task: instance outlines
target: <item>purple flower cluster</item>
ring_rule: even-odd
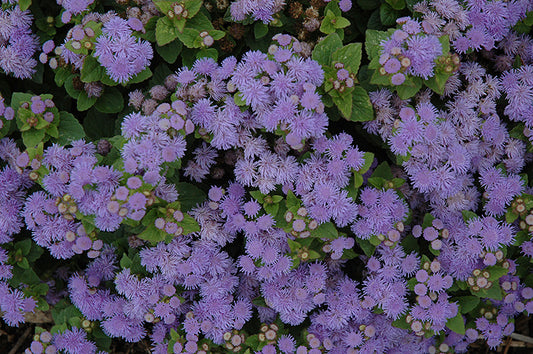
[[[27,172],[24,171],[15,165],[21,153],[12,140],[3,139],[0,144],[0,158],[10,163],[0,171],[0,202],[2,206],[2,217],[0,221],[0,310],[2,313],[2,318],[9,326],[17,326],[24,321],[24,316],[25,312],[33,312],[36,306],[35,300],[18,289],[10,286],[9,281],[13,276],[13,266],[9,259],[10,255],[6,250],[13,239],[13,236],[20,232],[24,224],[20,214],[24,204],[24,200],[26,196],[26,191],[32,184]]]
[[[72,15],[78,15],[82,13],[87,10],[89,6],[95,1],[93,0],[57,0],[58,5],[62,6],[66,10],[62,14],[61,19],[64,24],[70,22]]]
[[[153,51],[150,43],[133,36],[132,29],[134,29],[131,23],[117,16],[108,19],[104,22],[102,30],[102,35],[97,38],[95,48],[94,55],[98,60],[100,64],[106,68],[106,72],[113,81],[120,83],[125,83],[145,69],[149,65],[153,55]]]
[[[260,20],[266,24],[273,20],[273,15],[282,10],[285,4],[285,2],[281,0],[238,0],[231,3],[230,8],[231,17],[236,21],[243,21],[249,16],[253,17],[256,20]]]
[[[377,115],[362,126],[383,139],[375,157],[387,156],[392,166],[359,149],[364,141],[327,127],[334,102],[324,86],[324,75],[348,90],[354,107],[364,106],[356,89],[366,90],[362,68],[359,83],[349,63],[336,63],[334,58],[359,46],[346,46],[329,54],[330,66],[311,59],[311,46],[285,34],[276,34],[266,52],[248,51],[240,59],[230,56],[220,62],[205,56],[167,76],[163,83],[144,90],[140,87],[129,93],[130,105],[120,118],[121,135],[101,140],[97,146],[78,139],[63,147],[46,139],[21,152],[13,140],[0,140],[0,205],[4,206],[0,226],[0,312],[7,325],[23,323],[25,313],[51,305],[56,328],[38,330],[27,353],[97,353],[103,339],[116,338],[132,343],[150,339],[153,353],[205,353],[222,351],[272,353],[463,352],[481,335],[492,348],[514,331],[513,316],[533,313],[533,290],[522,279],[524,258],[533,256],[533,203],[526,179],[520,174],[531,159],[530,137],[533,75],[533,44],[509,30],[532,7],[525,1],[421,1],[414,7],[423,16],[398,18],[399,28],[377,46],[381,53],[373,60],[388,86],[392,83],[399,95],[383,89],[369,94]],[[174,2],[170,12],[156,10],[170,4],[140,0],[123,13],[87,13],[91,0],[58,0],[63,7],[63,23],[73,22],[62,46],[55,48],[54,40],[43,41],[41,63],[50,63],[57,75],[69,75],[65,63],[85,80],[87,67],[100,64],[98,81],[83,84],[89,99],[106,95],[105,81],[126,84],[149,66],[154,53],[149,42],[137,38],[158,36],[165,21],[184,24],[171,16],[182,5]],[[54,103],[46,95],[30,96],[16,108],[14,94],[10,108],[0,95],[0,114],[8,124],[16,116],[23,143],[27,143],[26,131],[60,116]],[[0,13],[0,50],[14,45],[19,30],[25,34],[28,48],[35,46],[28,15],[7,4]],[[247,23],[253,18],[271,23],[285,3],[275,0],[237,0],[229,10],[234,19]],[[53,279],[38,269],[33,284],[15,283],[42,252],[69,266],[58,268]],[[482,62],[461,61],[460,53],[502,49],[505,60],[487,52]],[[423,82],[444,89],[422,90],[406,101],[400,91]],[[339,37],[340,31],[315,47],[312,57],[320,57]],[[520,56],[524,65],[513,70],[500,63]],[[205,10],[187,19],[187,26],[203,20]],[[170,64],[172,57],[161,54],[178,42],[157,51]],[[340,0],[339,8],[349,10],[351,0]],[[458,54],[448,53],[448,34]],[[48,58],[53,53],[61,55],[60,64]],[[103,99],[96,102],[95,111],[104,107]],[[215,48],[203,49],[197,53],[214,53]]]
[[[35,71],[35,67],[38,62],[32,57],[37,49],[38,45],[37,37],[32,33],[31,28],[33,18],[29,10],[22,11],[18,5],[9,9],[0,8],[0,68],[7,74],[13,74],[14,77],[26,79],[31,77]]]
[[[494,48],[496,42],[500,41],[509,34],[510,30],[518,21],[524,17],[527,11],[531,11],[531,5],[528,1],[522,0],[508,2],[490,1],[479,1],[471,0],[463,2],[455,0],[434,0],[432,1],[422,1],[414,5],[414,10],[422,14],[422,26],[427,33],[439,36],[447,35],[452,40],[452,44],[458,53],[465,53],[472,50],[477,51],[482,49],[489,50]]]
[[[417,20],[406,17],[397,20],[398,24],[402,25],[401,29],[396,30],[389,39],[381,42],[381,54],[379,58],[380,70],[380,75],[389,75],[393,85],[400,85],[404,83],[407,74],[427,79],[433,76],[437,58],[442,55],[448,53],[443,53],[443,49],[438,37],[432,34],[425,33],[423,28]]]
[[[145,173],[144,178],[145,182],[156,185],[162,177],[159,174],[165,163],[170,163],[184,156],[186,148],[185,136],[194,132],[195,126],[188,116],[188,109],[183,101],[174,101],[171,105],[164,103],[158,106],[156,110],[150,115],[146,116],[139,113],[132,113],[125,117],[122,126],[122,132],[126,141],[121,150],[124,163],[124,170],[128,173],[134,174],[141,171]]]
[[[533,67],[532,65],[525,65],[517,69],[513,69],[504,73],[501,80],[501,85],[503,92],[505,92],[508,103],[505,109],[505,113],[511,120],[524,122],[529,131],[533,130],[533,121],[532,117],[533,107],[533,93],[532,89]],[[533,134],[527,134],[530,140],[533,139]]]
[[[82,141],[74,141],[70,149],[55,145],[45,150],[42,160],[43,167],[47,169],[47,173],[40,181],[46,192],[40,191],[33,193],[26,201],[23,213],[27,226],[33,233],[34,240],[38,245],[49,248],[50,252],[57,258],[68,258],[86,251],[91,258],[97,257],[103,241],[94,240],[94,235],[88,235],[82,223],[77,221],[78,213],[94,216],[94,223],[100,230],[113,230],[117,228],[121,221],[120,217],[111,214],[106,207],[109,199],[118,185],[120,174],[112,168],[105,166],[96,166],[95,147]]]
[[[361,191],[360,199],[362,203],[359,207],[359,214],[360,218],[352,225],[352,230],[356,236],[363,239],[367,239],[373,236],[377,236],[389,246],[399,241],[404,227],[403,222],[407,215],[408,209],[404,201],[400,199],[393,189],[382,191],[367,187]]]

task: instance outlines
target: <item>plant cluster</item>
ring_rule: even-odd
[[[39,315],[49,320],[38,325],[26,353],[111,353],[125,343],[143,342],[154,353],[464,353],[475,340],[494,348],[515,331],[515,317],[533,313],[533,189],[531,181],[533,170],[533,4],[528,0],[356,0],[233,0],[44,0],[2,0],[0,12],[0,317],[8,326],[21,326]]]

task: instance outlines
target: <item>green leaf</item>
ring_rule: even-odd
[[[336,1],[332,1],[328,2],[324,10],[324,13],[326,13],[329,11],[333,12],[333,13],[336,17],[340,17],[342,14],[342,13],[338,4]]]
[[[273,195],[272,197],[273,203],[278,203],[282,201],[284,199],[283,196],[279,195]]]
[[[386,0],[386,1],[392,8],[396,10],[400,10],[404,9],[406,5],[405,0]]]
[[[351,190],[353,191],[348,190],[348,196],[355,200],[357,197],[358,192],[358,188],[359,188],[363,185],[364,181],[363,175],[355,171],[354,176],[354,184],[353,182],[354,190]]]
[[[351,43],[336,50],[332,55],[332,62],[339,62],[344,64],[344,68],[350,72],[350,73],[357,74],[360,65],[362,53],[362,43]]]
[[[320,27],[320,31],[323,33],[327,34],[331,34],[335,32],[336,28],[334,24],[335,24],[336,20],[336,15],[331,10],[327,10],[324,19],[323,19]]]
[[[310,231],[312,237],[320,238],[335,239],[339,237],[338,232],[335,226],[330,222],[320,224],[316,229]]]
[[[32,0],[19,0],[18,3],[20,10],[24,11],[28,9],[32,3]]]
[[[245,344],[250,347],[256,350],[257,346],[259,345],[259,341],[258,334],[253,334],[255,335],[248,336],[246,339]]]
[[[153,74],[149,67],[147,67],[139,73],[127,82],[127,84],[133,84],[142,82],[146,80],[152,76]]]
[[[463,220],[468,223],[471,219],[477,218],[478,216],[475,212],[468,210],[462,210],[461,213],[462,211]]]
[[[512,209],[507,210],[507,211],[505,215],[505,219],[507,223],[511,224],[512,223],[517,219],[519,215],[513,212]]]
[[[308,252],[309,256],[309,260],[312,260],[321,258],[320,252],[319,254],[318,252],[313,250],[309,250]]]
[[[199,59],[205,57],[213,58],[216,62],[218,59],[218,51],[214,48],[203,48],[196,53],[196,58]]]
[[[458,312],[456,316],[447,320],[446,327],[447,327],[451,330],[459,334],[465,335],[465,329],[464,320],[460,312]]]
[[[48,292],[49,288],[48,284],[44,283],[39,283],[41,284],[36,284],[32,286],[32,289],[36,294],[44,296]]]
[[[396,90],[399,96],[403,101],[412,97],[421,89],[422,85],[422,81],[420,78],[414,77],[407,77],[403,84],[399,86],[396,86]]]
[[[275,217],[276,216],[279,209],[279,204],[264,204],[263,209],[264,207],[265,211],[273,217]]]
[[[472,294],[481,298],[486,298],[498,300],[502,300],[503,298],[502,290],[500,286],[497,282],[494,282],[492,286],[488,289],[480,289],[479,291],[475,292],[471,290]]]
[[[87,110],[93,106],[97,100],[99,98],[95,97],[91,97],[89,98],[86,92],[82,91],[78,97],[77,102],[77,108],[79,111],[83,111]]]
[[[386,161],[384,161],[376,167],[371,176],[374,177],[380,177],[386,180],[390,180],[394,177],[393,176],[390,166]]]
[[[156,7],[164,14],[166,15],[168,12],[172,10],[173,1],[163,0],[154,0],[153,2]]]
[[[382,241],[375,235],[373,235],[369,238],[369,242],[374,246],[378,246],[380,245]]]
[[[67,112],[61,111],[60,114],[60,119],[58,128],[60,133],[57,142],[61,145],[66,145],[75,140],[83,139],[86,136],[82,126],[76,118],[72,114]]]
[[[40,258],[40,257],[44,252],[43,248],[34,243],[32,243],[31,248],[29,252],[26,256],[29,262],[34,262],[38,259]]]
[[[242,107],[246,106],[246,103],[242,96],[242,94],[239,90],[234,96],[234,101],[237,106]]]
[[[371,166],[374,160],[375,155],[373,153],[369,152],[365,152],[363,156],[364,156],[365,161],[363,166],[358,170],[356,171],[360,174],[363,174],[367,172]]]
[[[342,47],[342,41],[339,36],[335,33],[329,35],[321,41],[314,47],[312,54],[312,59],[316,61],[323,66],[331,65],[331,59],[333,52]]]
[[[290,210],[295,209],[297,210],[300,207],[301,203],[300,199],[297,197],[295,195],[290,189],[287,194],[286,202],[287,208],[288,209]]]
[[[440,44],[441,42],[442,52],[444,56],[450,52],[450,43],[448,34],[443,36],[438,37]]]
[[[85,58],[80,74],[80,80],[87,83],[91,82],[100,81],[105,71],[105,70],[99,63],[96,58],[91,55],[87,55]]]
[[[389,4],[385,3],[381,5],[380,10],[380,19],[383,25],[388,26],[392,26],[396,23],[396,19],[399,17],[399,13],[392,8]]]
[[[101,113],[94,108],[87,113],[87,114],[83,120],[83,126],[87,136],[93,139],[99,139],[105,137],[110,137],[114,135],[114,126],[113,119],[110,115]]]
[[[91,333],[98,348],[106,352],[109,352],[111,347],[112,341],[112,340],[108,335],[103,332],[101,328],[97,326],[93,329]]]
[[[377,189],[381,189],[384,188],[384,185],[386,181],[384,178],[378,177],[369,177],[368,179],[368,183]]]
[[[45,136],[45,132],[43,129],[39,130],[35,129],[31,129],[23,132],[22,133],[23,142],[26,147],[31,148],[36,146],[41,142],[42,142]]]
[[[435,75],[424,82],[427,87],[428,87],[436,93],[440,95],[444,94],[445,85],[450,75],[445,73],[439,72],[438,71]]]
[[[81,312],[73,305],[66,305],[69,303],[64,303],[66,304],[62,306],[57,309],[57,305],[52,309],[51,313],[55,323],[58,324],[62,324],[67,323],[67,322],[70,318],[77,317],[81,317],[83,316]]]
[[[380,6],[380,2],[375,0],[357,0],[357,3],[361,9],[366,10],[371,10],[375,9]]]
[[[415,252],[419,253],[419,247],[417,239],[412,236],[413,235],[408,235],[404,237],[404,238],[401,242],[401,244],[405,251],[408,252],[417,251]]]
[[[465,314],[471,311],[476,308],[480,301],[480,298],[476,296],[462,296],[458,298],[457,298],[460,308],[460,313]]]
[[[155,243],[162,241],[165,239],[165,232],[155,227],[155,223],[154,225],[153,223],[146,227],[144,231],[137,235],[138,238]]]
[[[254,24],[254,35],[256,39],[259,39],[263,37],[267,34],[269,29],[267,25],[259,21]]]
[[[343,117],[350,120],[352,113],[352,108],[353,96],[351,92],[346,92],[340,93],[336,91],[331,91],[330,96],[332,97],[333,101]]]
[[[365,49],[370,61],[374,58],[379,56],[380,52],[381,44],[382,41],[390,37],[391,33],[369,29],[365,33]]]
[[[157,45],[156,50],[158,53],[167,63],[172,64],[174,63],[181,52],[183,46],[181,42],[176,40],[174,40],[169,43],[163,46],[158,46]]]
[[[167,17],[162,17],[157,20],[156,29],[156,41],[159,46],[163,46],[171,42],[178,37],[178,30],[175,26],[173,22]]]
[[[364,240],[358,237],[356,237],[355,240],[359,246],[363,251],[367,257],[369,257],[373,255],[375,250],[376,250],[376,246],[372,245],[369,240]]]
[[[64,85],[66,92],[67,90],[68,95],[74,99],[76,99],[79,97],[80,91],[74,88],[74,78],[78,76],[71,75],[65,82]]]
[[[341,29],[347,27],[351,24],[349,20],[343,17],[336,17],[334,24],[333,24],[335,29]]]
[[[118,89],[114,87],[106,87],[102,95],[98,99],[95,104],[95,108],[99,111],[103,113],[117,113],[122,111],[124,103],[122,95]]]
[[[224,31],[218,30],[211,30],[210,29],[209,34],[214,40],[218,40],[224,37],[226,33]]]
[[[202,0],[185,0],[184,3],[184,7],[187,9],[188,13],[188,18],[193,18],[198,12],[201,9],[203,2]]]
[[[22,253],[22,255],[26,256],[30,251],[32,244],[32,240],[30,239],[27,239],[20,241],[15,244],[15,249],[20,249]]]
[[[186,47],[191,48],[198,48],[202,46],[202,38],[200,37],[200,33],[201,32],[196,29],[186,27],[188,28],[184,28],[182,33],[178,32],[177,36],[179,39]]]
[[[373,73],[370,79],[370,84],[377,85],[390,86],[392,85],[390,75],[381,75],[379,71],[380,70],[373,70]]]
[[[120,266],[122,269],[131,268],[132,264],[132,260],[124,253],[120,261]]]
[[[104,72],[104,74],[101,79],[101,81],[104,85],[113,87],[118,85],[118,82],[110,78],[110,77],[107,72]]]
[[[413,11],[413,6],[420,2],[420,0],[405,0],[407,7],[410,11]]]
[[[293,240],[289,239],[287,239],[288,244],[292,253],[297,252],[301,247],[301,245],[297,242]]]
[[[264,198],[265,196],[258,190],[254,190],[249,192],[249,194],[257,201],[262,204],[264,202]]]
[[[357,257],[359,255],[352,250],[354,249],[344,249],[343,254],[341,258],[342,259],[353,259]]]
[[[488,280],[494,282],[498,280],[503,276],[507,275],[509,271],[509,269],[499,266],[491,266],[486,268],[482,271],[488,271],[490,274],[490,278],[489,276]]]
[[[368,94],[366,90],[357,84],[354,88],[352,95],[352,113],[350,119],[352,121],[362,122],[363,121],[370,121],[374,119],[374,113],[373,106],[371,102]]]
[[[411,328],[410,324],[406,322],[406,315],[404,315],[392,322],[392,325],[397,328],[405,329],[410,330]]]
[[[422,228],[426,228],[432,226],[432,223],[435,218],[434,216],[429,213],[426,213],[424,216],[422,226]]]
[[[180,182],[176,184],[176,188],[179,194],[178,200],[180,201],[181,205],[181,211],[189,211],[198,204],[202,202],[206,199],[206,194],[200,189],[194,185],[189,183],[184,182]]]
[[[184,218],[179,224],[183,229],[183,235],[187,235],[193,232],[197,232],[200,231],[200,227],[196,220],[188,214],[185,213],[183,214]]]
[[[59,67],[55,72],[54,81],[58,87],[61,87],[72,74],[67,68],[65,68]]]
[[[17,262],[17,265],[23,269],[29,269],[30,267],[29,263],[27,259],[27,258],[23,257],[21,261]]]
[[[210,19],[204,14],[201,12],[194,16],[194,17],[187,20],[187,27],[198,30],[199,32],[206,31],[210,32],[210,31],[214,29]]]

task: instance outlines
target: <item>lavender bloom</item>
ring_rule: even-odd
[[[282,10],[282,9],[285,4],[283,1],[275,0],[239,0],[231,3],[230,7],[231,15],[235,21],[243,21],[249,14],[256,20],[261,20],[264,24],[271,22],[274,14]]]
[[[389,39],[385,40],[380,44],[382,49],[379,61],[381,67],[379,72],[383,75],[391,75],[392,85],[401,85],[405,80],[405,74],[421,77],[426,80],[434,75],[434,69],[437,59],[440,55],[447,54],[442,52],[442,47],[437,36],[430,34],[422,33],[420,25],[417,21],[407,18],[402,18],[400,24],[402,24],[402,29],[396,30]]]
[[[12,74],[17,78],[30,78],[36,70],[34,68],[37,63],[32,57],[37,49],[38,45],[37,37],[32,33],[30,27],[33,20],[29,10],[21,11],[17,4],[17,6],[9,10],[0,9],[0,17],[1,21],[0,30],[0,67],[6,74]]]
[[[24,322],[24,312],[33,312],[33,311],[37,303],[30,297],[24,297],[24,294],[19,290],[10,288],[5,282],[0,282],[0,309],[3,313],[2,318],[9,326],[18,326],[19,324]]]
[[[58,350],[62,350],[70,354],[82,354],[89,353],[87,354],[96,353],[97,348],[95,344],[86,338],[87,334],[84,330],[74,327],[70,330],[66,330],[62,333],[57,334],[53,336],[52,342]]]
[[[397,196],[394,190],[380,191],[373,188],[364,188],[361,193],[361,200],[363,204],[359,208],[359,213],[361,218],[352,225],[352,229],[357,236],[361,238],[366,239],[373,235],[386,234],[391,230],[395,229],[395,225],[404,219],[407,214],[408,209],[404,202]]]
[[[91,5],[95,0],[57,0],[58,5],[60,5],[66,10],[62,15],[62,19],[64,23],[68,23],[72,15],[77,15],[87,10],[89,5]]]
[[[108,75],[115,81],[119,83],[125,83],[143,70],[149,65],[153,55],[153,51],[150,44],[133,36],[131,30],[127,25],[126,21],[118,17],[115,17],[105,22],[102,30],[103,34],[99,36],[96,42],[96,48],[94,53],[101,65],[105,67]]]

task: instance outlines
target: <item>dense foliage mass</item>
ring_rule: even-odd
[[[533,3],[528,0],[309,0],[56,0],[1,0],[0,15],[0,317],[12,327],[41,318],[27,353],[110,353],[124,342],[145,342],[153,353],[463,353],[478,339],[494,349],[514,331],[514,318],[533,313],[533,240],[533,169]]]

